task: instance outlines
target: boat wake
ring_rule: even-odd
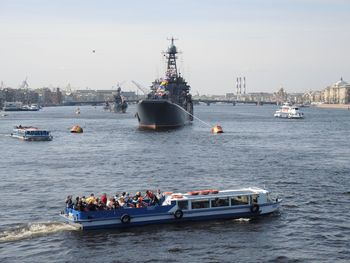
[[[249,218],[236,218],[238,219],[233,219],[233,221],[240,223],[246,223],[251,221],[253,219]]]
[[[0,243],[7,242],[16,241],[35,237],[39,236],[43,236],[59,232],[66,231],[75,231],[80,229],[73,226],[65,223],[53,222],[43,223],[37,222],[39,223],[32,223],[22,226],[17,227],[7,230],[0,232]]]

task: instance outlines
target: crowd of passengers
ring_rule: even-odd
[[[108,197],[106,193],[103,193],[100,198],[96,197],[93,193],[88,197],[83,196],[81,197],[77,196],[74,201],[71,195],[68,195],[66,201],[66,208],[71,208],[75,210],[82,211],[89,211],[108,210],[117,209],[122,207],[126,207],[139,208],[143,207],[160,205],[164,201],[164,197],[159,188],[156,193],[154,193],[148,189],[143,196],[140,191],[133,196],[125,192],[120,193],[122,194],[116,193],[114,196]]]

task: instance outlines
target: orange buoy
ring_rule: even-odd
[[[163,192],[164,197],[165,196],[172,195],[174,193],[172,192]]]
[[[214,125],[216,126],[212,127],[212,133],[214,134],[223,133],[223,130],[221,126],[219,125]]]
[[[83,129],[78,125],[76,125],[72,127],[70,131],[72,133],[83,133]]]

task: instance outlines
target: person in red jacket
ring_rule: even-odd
[[[105,193],[103,193],[100,199],[102,203],[103,202],[106,206],[107,200],[107,194]]]

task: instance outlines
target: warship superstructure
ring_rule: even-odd
[[[110,105],[110,111],[120,113],[125,113],[127,109],[128,105],[126,101],[124,99],[121,94],[121,89],[119,86],[115,95],[114,93],[114,102]]]
[[[190,87],[178,71],[176,62],[178,50],[174,44],[174,38],[171,38],[171,44],[165,53],[167,60],[167,67],[166,74],[164,78],[157,79],[152,83],[151,90],[146,99],[140,101],[137,105],[137,110],[136,115],[140,127],[157,130],[158,129],[168,129],[181,127],[193,121],[193,106],[192,97],[190,93]]]

